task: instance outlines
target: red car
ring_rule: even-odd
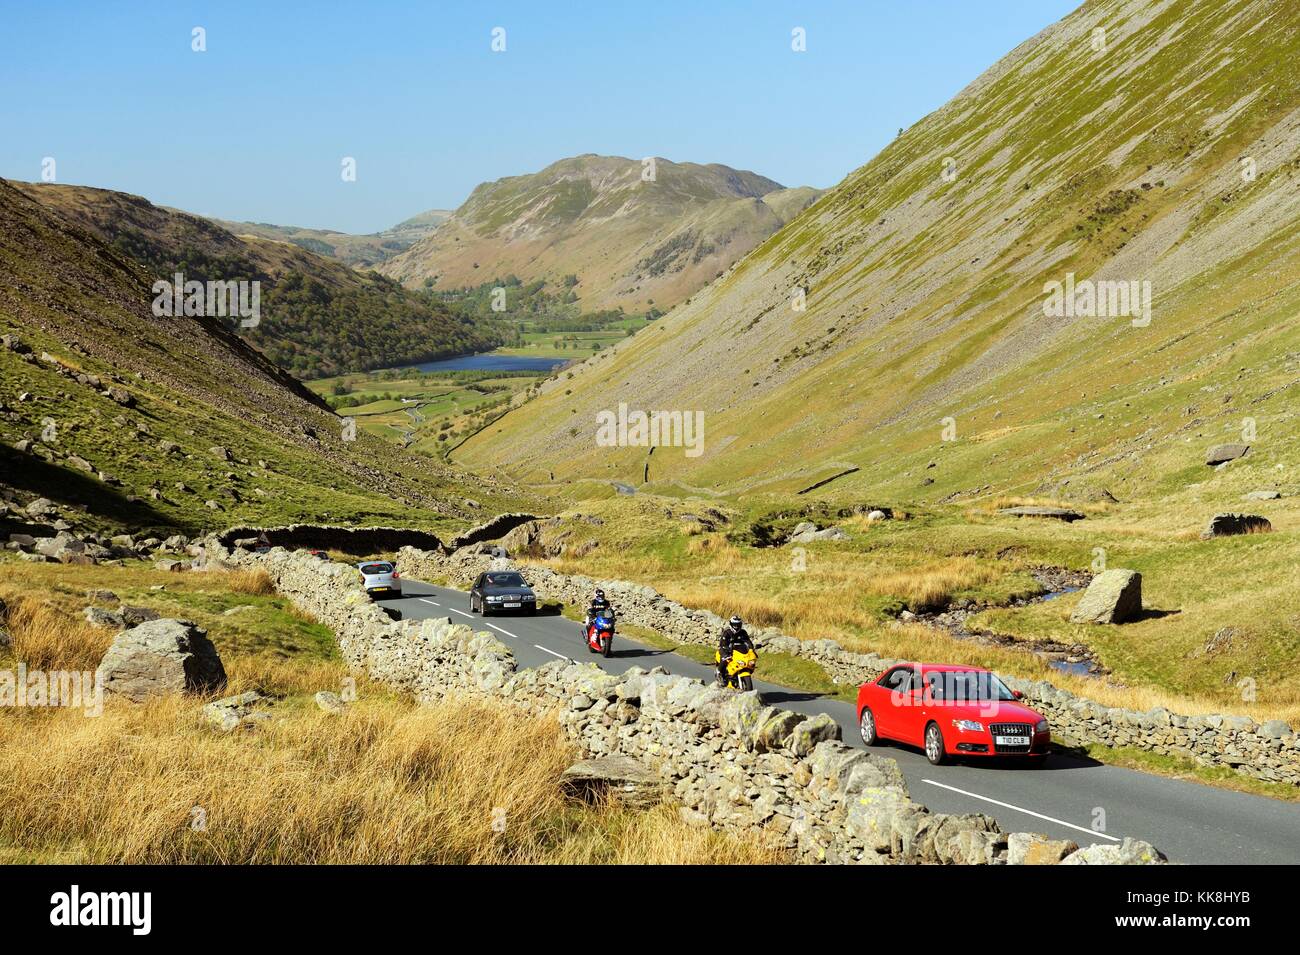
[[[883,738],[923,748],[929,762],[938,766],[951,756],[1026,756],[1031,766],[1043,765],[1051,741],[1047,719],[1019,701],[1023,694],[1011,690],[989,670],[965,666],[922,664],[900,664],[885,672],[876,682],[862,684],[858,692],[857,712],[863,742],[870,747]]]

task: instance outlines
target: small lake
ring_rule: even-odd
[[[565,358],[538,358],[489,352],[423,363],[404,367],[424,372],[458,371],[463,370],[496,371],[534,371],[540,373],[547,373],[570,360]]]

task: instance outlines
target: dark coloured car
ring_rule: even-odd
[[[470,611],[487,615],[493,612],[518,611],[531,614],[536,612],[537,598],[520,573],[513,571],[490,571],[482,574],[476,579],[470,591]]]

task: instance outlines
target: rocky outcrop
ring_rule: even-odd
[[[1082,598],[1071,614],[1071,623],[1117,624],[1138,618],[1142,611],[1141,574],[1133,570],[1114,568],[1105,571],[1093,578]]]
[[[794,853],[801,861],[873,864],[908,863],[990,864],[1009,862],[1010,838],[992,818],[983,815],[933,813],[911,799],[896,761],[840,742],[838,726],[826,715],[808,718],[761,703],[756,694],[738,694],[664,671],[633,668],[618,676],[587,665],[558,660],[540,667],[518,671],[511,651],[493,635],[445,620],[391,622],[366,599],[350,568],[277,549],[265,554],[231,554],[230,560],[266,569],[285,596],[335,631],[345,660],[377,680],[427,701],[468,694],[497,700],[531,714],[553,713],[585,758],[566,775],[568,784],[581,790],[612,789],[642,800],[671,799],[688,822],[736,832]],[[1151,845],[1135,842],[1119,860],[1164,861]],[[1089,847],[1088,863],[1105,860],[1107,847]]]
[[[121,695],[138,702],[151,697],[183,692],[207,693],[221,689],[226,684],[226,673],[215,648],[204,631],[187,621],[172,619],[160,619],[143,623],[119,633],[100,663],[98,673],[106,693]]]
[[[1262,516],[1246,514],[1228,513],[1221,513],[1213,516],[1201,535],[1202,539],[1254,533],[1265,533],[1272,530],[1271,522]]]
[[[1034,517],[1061,520],[1067,522],[1072,522],[1084,519],[1085,515],[1078,511],[1066,508],[1046,506],[1017,506],[998,510],[998,514],[1003,516],[1026,517]]]

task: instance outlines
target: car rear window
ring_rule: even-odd
[[[392,565],[387,563],[372,563],[361,566],[361,572],[368,575],[383,574],[389,573],[392,569]]]

